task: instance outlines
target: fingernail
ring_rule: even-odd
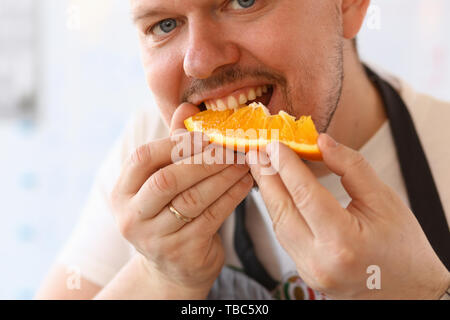
[[[337,142],[330,136],[327,134],[322,134],[323,138],[324,137],[323,139],[325,139],[325,145],[330,148],[334,148],[338,146]]]

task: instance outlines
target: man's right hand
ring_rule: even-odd
[[[171,157],[172,150],[177,144],[170,137],[148,143],[138,148],[126,162],[111,195],[111,204],[121,233],[145,258],[145,263],[152,277],[156,277],[172,286],[192,293],[192,297],[206,297],[215,280],[219,274],[224,262],[224,252],[218,232],[221,225],[250,191],[253,185],[253,180],[246,165],[226,164],[198,164],[199,157],[204,160],[205,143],[197,154],[192,146],[192,153],[183,155],[184,159],[173,164]],[[191,223],[178,219],[169,209],[170,204],[185,217],[192,218]],[[177,139],[189,139],[194,142],[194,133],[186,133]],[[233,152],[223,149],[224,157]]]

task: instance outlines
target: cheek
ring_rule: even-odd
[[[164,48],[157,48],[147,49],[142,46],[142,59],[148,86],[152,93],[156,103],[166,123],[169,124],[173,113],[177,107],[180,100],[180,94],[182,79],[182,59],[176,50],[172,50]]]
[[[271,14],[260,21],[248,32],[244,33],[245,38],[241,38],[241,45],[257,60],[263,65],[279,73],[285,77],[288,83],[291,100],[295,109],[301,114],[310,114],[318,119],[324,111],[314,107],[327,104],[327,96],[335,84],[337,75],[336,70],[336,44],[338,40],[335,21],[329,17],[333,9],[330,4],[323,2],[321,7],[317,7],[317,3],[305,1],[299,1],[280,6]]]
[[[240,46],[255,60],[262,64],[262,66],[270,69],[283,75],[291,86],[300,82],[306,82],[301,80],[310,76],[308,75],[315,73],[316,66],[320,66],[322,58],[320,54],[322,44],[317,41],[322,37],[320,33],[323,32],[310,16],[314,16],[315,9],[310,9],[301,1],[294,4],[281,4],[271,13],[248,26],[244,33],[242,30],[245,26],[234,30],[235,34],[240,33],[236,37],[239,41]]]

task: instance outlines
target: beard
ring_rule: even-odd
[[[206,79],[193,79],[190,85],[183,94],[182,102],[187,102],[188,97],[195,93],[199,93],[210,90],[216,89],[222,86],[247,79],[256,79],[265,81],[274,85],[279,88],[283,98],[283,110],[289,114],[299,118],[305,114],[305,110],[309,110],[318,132],[323,133],[327,132],[340,101],[342,94],[344,75],[344,65],[343,42],[337,38],[335,43],[332,47],[331,54],[324,58],[326,62],[321,61],[313,66],[306,63],[301,63],[302,76],[300,81],[289,84],[286,77],[282,74],[274,70],[264,67],[251,68],[249,67],[244,68],[238,65],[229,66],[220,73],[214,75]],[[311,92],[317,93],[311,96]]]
[[[324,73],[328,74],[328,80],[326,80],[327,84],[324,94],[323,102],[319,105],[315,111],[315,118],[313,117],[318,133],[326,133],[330,125],[341,99],[344,80],[344,63],[343,42],[338,40],[335,45],[333,54],[329,59],[327,67]]]

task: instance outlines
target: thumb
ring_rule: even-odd
[[[200,109],[194,105],[190,103],[183,103],[176,109],[172,117],[170,128],[170,135],[172,135],[176,130],[185,129],[184,120],[200,112]]]
[[[363,156],[358,152],[350,148],[338,143],[327,134],[320,134],[318,141],[318,145],[323,156],[323,160],[329,170],[341,177],[341,183],[351,198],[354,199],[363,201],[370,198],[374,193],[378,193],[384,186],[383,182],[378,177],[374,170]]]

